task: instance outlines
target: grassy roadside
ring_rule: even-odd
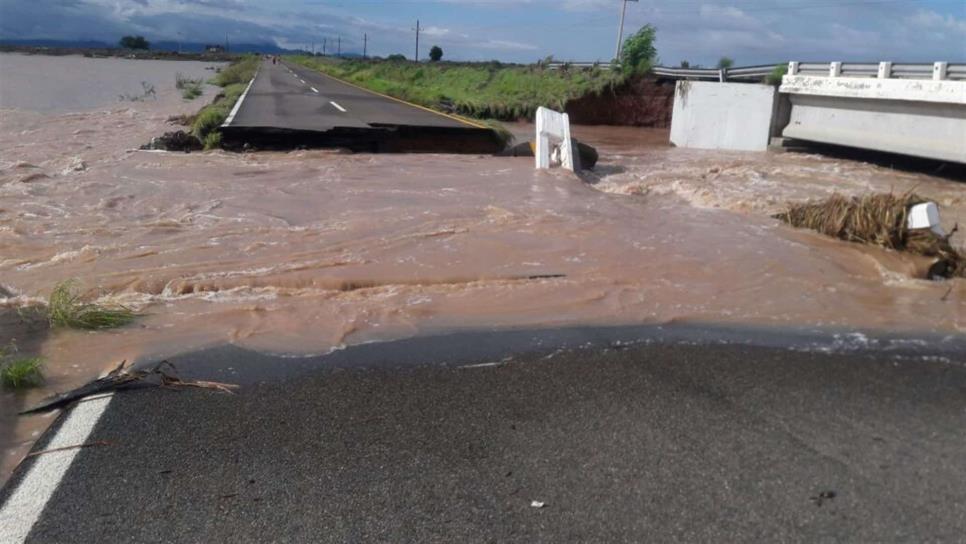
[[[212,84],[222,87],[222,91],[217,95],[212,103],[204,107],[197,115],[192,124],[192,134],[202,142],[206,149],[219,148],[221,141],[221,135],[218,129],[225,120],[253,77],[260,63],[260,59],[256,54],[243,57],[221,71],[211,80]]]
[[[354,83],[372,90],[424,106],[477,118],[510,121],[532,117],[540,105],[562,110],[568,101],[592,94],[599,94],[623,82],[625,77],[622,73],[599,67],[551,70],[538,65],[525,66],[490,63],[429,63],[417,64],[401,61],[373,60],[338,60],[329,58],[305,56],[291,56],[287,60]]]

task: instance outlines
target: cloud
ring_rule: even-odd
[[[115,42],[122,34],[141,33],[150,40],[223,41],[227,32],[232,42],[271,42],[300,48],[341,36],[344,50],[361,50],[363,32],[368,34],[371,53],[383,55],[412,49],[414,19],[420,18],[427,41],[447,47],[447,58],[475,58],[496,53],[503,60],[527,61],[549,54],[574,60],[610,59],[614,49],[620,2],[616,0],[417,0],[355,3],[347,0],[0,0],[0,38],[88,39]],[[674,64],[683,59],[710,64],[722,56],[734,57],[739,64],[782,62],[792,59],[921,61],[931,59],[962,61],[966,56],[966,12],[940,0],[920,0],[916,3],[855,0],[644,0],[628,3],[625,37],[645,24],[656,25],[659,55]]]
[[[930,29],[943,31],[947,31],[966,36],[966,18],[963,19],[957,18],[950,14],[942,15],[932,10],[919,9],[909,20],[912,24],[925,29]],[[962,47],[966,47],[966,44],[961,44]]]

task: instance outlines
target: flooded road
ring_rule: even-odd
[[[221,152],[183,154],[137,151],[139,145],[172,128],[167,117],[196,110],[202,104],[182,101],[174,87],[174,70],[188,73],[188,62],[168,69],[170,84],[157,87],[157,99],[96,104],[69,113],[41,112],[0,99],[0,299],[6,309],[0,343],[16,337],[18,344],[47,358],[48,387],[23,395],[2,392],[0,426],[6,452],[2,470],[9,472],[46,419],[15,419],[14,410],[51,392],[75,385],[120,362],[159,358],[226,342],[257,350],[294,356],[324,353],[347,345],[431,332],[476,328],[697,321],[782,327],[787,326],[966,334],[966,281],[936,283],[918,279],[929,261],[838,241],[784,226],[769,217],[787,201],[823,197],[836,190],[848,193],[912,189],[941,203],[947,230],[956,221],[966,223],[966,188],[955,181],[815,155],[706,152],[668,148],[666,131],[605,127],[577,127],[575,135],[598,147],[602,159],[596,171],[580,178],[562,171],[536,172],[528,158],[476,156],[347,154],[323,150],[237,154]],[[144,313],[134,326],[97,333],[57,330],[19,322],[14,310],[42,302],[57,282],[76,277],[98,301],[124,304]],[[90,60],[73,57],[73,70],[96,70]],[[144,72],[159,73],[155,61],[141,61]],[[69,69],[59,75],[69,84]]]

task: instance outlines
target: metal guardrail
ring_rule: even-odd
[[[839,63],[825,62],[799,62],[788,64],[797,66],[796,75],[831,76],[835,64],[839,65],[837,77],[875,78],[879,77],[903,79],[936,79],[937,63],[901,63],[843,62]],[[723,69],[711,68],[684,68],[659,66],[652,69],[653,74],[663,78],[727,81],[760,81],[772,73],[777,65],[761,65]],[[610,69],[614,63],[604,62],[557,62],[546,65],[551,69],[559,69],[564,67],[581,68],[599,67],[603,69]],[[946,73],[940,79],[966,81],[966,63],[944,64]]]
[[[654,67],[651,72],[658,76],[676,79],[691,79],[724,81],[735,80],[754,80],[759,81],[765,78],[775,70],[776,65],[758,65],[754,66],[722,69],[685,68]]]

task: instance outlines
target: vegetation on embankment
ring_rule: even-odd
[[[210,82],[223,88],[214,101],[199,112],[192,123],[192,134],[202,142],[207,150],[220,146],[221,136],[218,129],[225,121],[257,70],[261,59],[256,55],[249,55],[241,58],[219,72]]]
[[[563,110],[568,102],[589,95],[600,94],[624,83],[626,75],[621,72],[601,67],[580,68],[564,66],[558,69],[551,69],[542,64],[525,66],[496,63],[458,63],[438,62],[417,64],[398,60],[338,60],[324,57],[294,56],[287,60],[351,82],[372,90],[428,107],[482,119],[489,118],[510,121],[533,117],[537,108],[543,106]]]

